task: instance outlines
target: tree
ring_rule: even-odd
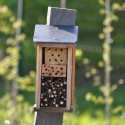
[[[18,73],[18,65],[20,57],[19,50],[20,49],[18,45],[20,41],[21,42],[24,41],[25,37],[25,34],[19,34],[15,37],[16,30],[23,25],[22,21],[20,20],[16,20],[12,12],[8,7],[4,5],[5,6],[0,6],[0,26],[2,27],[0,31],[1,32],[3,41],[2,42],[4,49],[2,49],[3,55],[1,56],[0,67],[0,75],[3,82],[7,87],[8,85],[9,91],[5,89],[5,94],[0,100],[2,109],[0,113],[0,117],[3,118],[0,120],[0,124],[6,124],[10,123],[14,125],[18,124],[18,123],[22,121],[19,121],[20,118],[17,119],[17,116],[25,113],[30,107],[30,105],[25,102],[23,102],[23,99],[24,97],[18,93],[18,90],[34,91],[33,83],[35,82],[35,73],[34,71],[30,71],[28,75],[21,77],[17,75]],[[31,121],[26,121],[25,124],[29,123]],[[21,110],[21,107],[23,107],[23,110]]]
[[[106,125],[110,125],[111,123],[111,106],[113,102],[113,97],[111,97],[111,92],[118,88],[112,89],[110,77],[111,75],[111,54],[110,56],[111,49],[111,45],[113,42],[112,35],[112,31],[113,33],[114,27],[113,28],[112,24],[114,21],[118,21],[118,16],[116,14],[117,11],[121,11],[125,10],[124,3],[120,5],[119,3],[114,3],[110,4],[110,0],[105,0],[107,1],[101,0],[99,0],[99,4],[104,8],[99,10],[102,15],[105,15],[103,22],[104,27],[103,28],[102,33],[99,34],[99,38],[104,40],[103,45],[103,60],[102,64],[104,61],[104,84],[101,86],[99,86],[100,90],[102,93],[104,97],[105,98],[101,97],[98,97],[92,94],[93,93],[88,93],[86,98],[91,98],[92,101],[98,103],[103,103],[105,104],[106,120]],[[120,84],[116,84],[117,87]],[[99,98],[100,98],[101,101],[99,101]],[[100,82],[100,81],[101,80],[97,81]]]

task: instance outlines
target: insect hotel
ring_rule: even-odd
[[[38,110],[39,109],[44,111],[55,112],[61,112],[70,111],[73,109],[74,101],[74,97],[75,75],[75,42],[77,41],[77,37],[78,27],[74,25],[75,21],[76,11],[74,10],[69,10],[49,7],[48,10],[47,25],[35,25],[34,37],[33,40],[35,44],[37,53],[36,66],[36,107],[34,107]]]

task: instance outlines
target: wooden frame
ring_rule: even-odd
[[[75,46],[73,46],[72,51],[72,79],[71,90],[72,88],[71,95],[71,109],[75,108],[74,107],[74,100],[75,86]]]
[[[50,42],[46,43],[42,42],[44,43],[37,43],[35,44],[36,46],[39,45],[43,47],[49,47],[56,48],[54,47],[59,48],[67,48],[68,46],[75,47],[75,44],[69,43],[63,43],[65,44],[61,43],[48,43]]]
[[[37,51],[37,60],[36,64],[37,62],[36,71],[36,110],[40,109],[40,110],[48,112],[64,112],[71,111],[73,107],[74,103],[74,91],[75,87],[74,89],[75,81],[74,82],[75,78],[75,44],[61,44],[45,43],[41,43],[36,45]],[[41,86],[42,78],[41,80],[42,72],[42,51],[44,47],[59,48],[67,48],[68,50],[68,54],[67,58],[68,56],[67,63],[67,92],[66,103],[66,107],[62,108],[64,107],[41,107],[40,104],[41,96],[40,98],[41,94]]]
[[[67,110],[70,110],[71,102],[71,81],[72,67],[72,50],[71,46],[68,46],[68,57],[67,70],[67,102],[66,106]]]
[[[37,46],[37,55],[36,68],[36,109],[40,109],[40,101],[41,87],[41,72],[42,58],[42,46],[38,45]]]

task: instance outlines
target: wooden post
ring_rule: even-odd
[[[34,125],[62,125],[63,119],[63,113],[58,113],[48,112],[44,112],[40,110],[38,111],[37,112],[35,118],[35,120]]]
[[[76,10],[74,9],[68,9],[60,8],[60,9],[55,7],[51,8],[53,7],[48,7],[47,23],[47,25],[61,25],[65,26],[63,25],[68,26],[74,26],[75,25],[76,15]]]
[[[66,8],[66,0],[62,0],[60,1],[61,3],[61,8]]]
[[[48,25],[57,25],[74,26],[75,24],[76,14],[76,10],[69,9],[59,8],[52,7],[48,7],[47,24]],[[35,112],[34,123],[34,125],[62,125],[63,119],[63,113],[51,112],[45,112],[39,109],[39,110]],[[69,54],[68,52],[69,56],[68,62],[71,66],[72,64],[72,50],[69,46]],[[69,66],[68,71],[68,73],[69,71],[72,75],[71,70]],[[70,78],[72,77],[71,76],[67,76],[69,77],[68,80],[74,80]],[[67,100],[68,102],[71,101],[71,97],[68,97],[69,100]],[[70,110],[70,105],[68,105],[67,106]],[[70,96],[71,91],[68,92],[70,92],[69,94]],[[39,81],[39,77],[37,80]],[[38,101],[39,103],[39,98]],[[38,71],[37,73],[39,73]],[[73,64],[74,66],[74,63]],[[38,67],[38,64],[37,65]],[[74,74],[73,75],[74,77]],[[39,105],[38,106],[39,108]]]

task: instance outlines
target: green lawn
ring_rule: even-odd
[[[86,92],[89,91],[93,92],[94,94],[98,94],[97,89],[91,85],[89,83],[88,85],[82,84],[84,85],[76,86],[76,92],[75,96],[76,100],[75,111],[74,113],[65,113],[64,118],[64,120],[63,125],[96,125],[106,125],[105,114],[104,108],[105,109],[104,105],[95,104],[91,102],[87,102],[85,99]],[[123,86],[119,88],[111,95],[114,97],[114,102],[112,106],[112,111],[111,121],[111,125],[124,125],[125,123],[125,106],[124,93],[124,88],[125,86]],[[119,110],[119,107],[122,107],[121,110]],[[118,108],[115,108],[116,107]],[[118,110],[120,111],[117,111]]]
[[[81,67],[79,69],[77,66],[76,77],[76,83],[75,100],[75,108],[74,113],[65,113],[64,116],[64,120],[63,125],[106,125],[105,110],[105,105],[103,104],[96,104],[91,101],[87,102],[85,98],[87,92],[91,92],[95,95],[102,95],[99,91],[98,87],[94,87],[92,83],[92,80],[88,80],[84,78],[84,76],[83,71]],[[113,97],[113,103],[111,107],[111,125],[124,125],[125,123],[125,101],[124,97],[125,93],[125,86],[124,84],[120,86],[110,95]],[[118,76],[118,73],[117,74]]]
[[[91,102],[86,101],[85,97],[87,92],[91,92],[95,94],[96,95],[100,95],[98,88],[93,86],[91,82],[83,79],[83,73],[81,69],[82,68],[78,69],[77,68],[76,77],[76,82],[75,101],[75,108],[73,113],[64,113],[64,116],[63,125],[106,125],[105,114],[105,108],[104,104],[94,104],[94,103],[90,101]],[[19,91],[19,96],[20,95],[19,100],[20,98],[19,102],[18,109],[16,113],[18,114],[18,120],[17,125],[31,125],[33,122],[34,113],[32,111],[32,107],[34,104],[35,92]],[[121,85],[116,91],[111,94],[113,96],[114,100],[112,107],[111,125],[124,125],[125,123],[125,101],[124,97],[125,93],[124,87],[125,89],[125,85]],[[11,107],[9,107],[9,102],[7,102],[7,100],[8,98],[3,99],[3,92],[1,88],[4,88],[4,85],[0,83],[0,97],[1,95],[0,101],[3,103],[0,103],[0,125],[3,125],[3,121],[10,118],[11,117],[7,117],[7,115],[11,114]],[[8,106],[6,110],[4,104],[4,103]]]

